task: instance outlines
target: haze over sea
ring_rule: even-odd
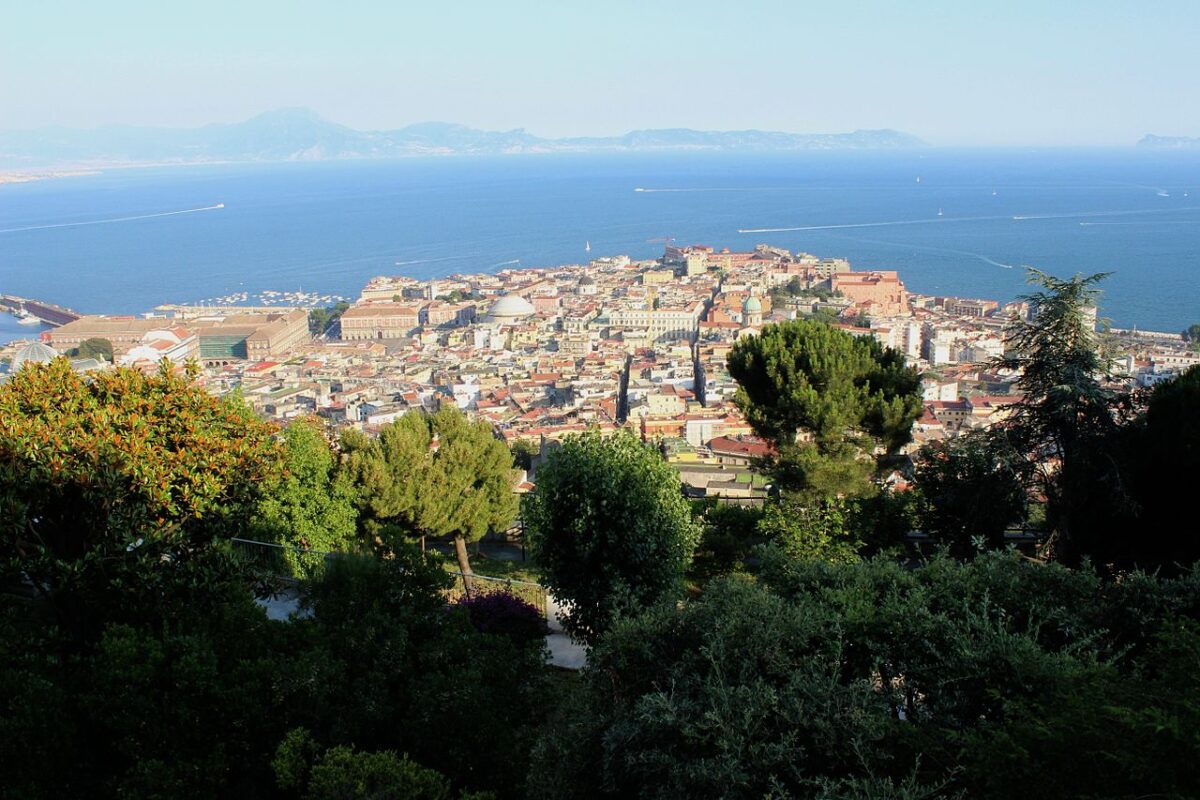
[[[1061,275],[1111,270],[1102,311],[1116,326],[1175,331],[1200,320],[1200,153],[1107,151],[924,151],[855,153],[542,155],[116,169],[93,175],[0,186],[0,292],[47,300],[91,313],[140,313],[162,303],[190,303],[239,291],[305,291],[354,297],[367,278],[384,273],[426,278],[454,273],[586,262],[589,257],[623,254],[642,259],[661,256],[664,238],[743,250],[760,243],[850,259],[855,269],[897,269],[912,292],[1008,300],[1025,291],[1023,264]],[[30,333],[4,317],[0,338]]]

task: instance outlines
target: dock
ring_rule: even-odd
[[[14,295],[0,294],[0,308],[15,314],[23,311],[33,316],[46,325],[57,327],[79,319],[82,315],[70,309],[49,302],[19,297]]]

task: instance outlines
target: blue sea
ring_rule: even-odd
[[[1200,154],[1127,151],[925,151],[894,153],[536,155],[256,165],[221,165],[108,170],[100,174],[0,186],[0,290],[96,313],[138,313],[162,303],[197,302],[236,292],[303,291],[352,297],[372,275],[401,273],[423,278],[453,273],[582,262],[601,255],[659,256],[665,239],[746,250],[759,243],[850,259],[856,269],[897,269],[912,291],[1007,300],[1024,292],[1026,264],[1059,275],[1109,271],[1102,312],[1116,325],[1175,331],[1200,320]],[[0,314],[0,339],[31,333]]]

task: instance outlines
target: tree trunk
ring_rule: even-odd
[[[470,564],[465,538],[461,535],[455,535],[454,540],[455,552],[458,562],[459,570],[462,574],[465,593],[469,597],[473,594],[473,573]]]

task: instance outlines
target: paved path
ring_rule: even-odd
[[[586,665],[587,651],[585,647],[571,640],[563,630],[560,617],[561,612],[559,602],[552,596],[547,593],[547,616],[550,632],[547,637],[547,646],[550,651],[550,663],[554,666],[567,669],[577,670],[581,669]]]

